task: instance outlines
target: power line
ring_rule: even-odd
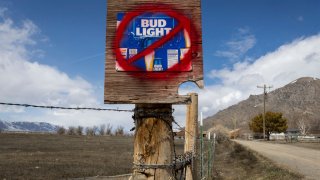
[[[36,108],[53,109],[71,110],[85,110],[102,111],[109,111],[126,112],[133,112],[133,110],[117,109],[105,108],[101,108],[83,107],[70,107],[52,106],[48,106],[36,105],[28,104],[10,103],[6,103],[0,102],[0,105],[13,106],[29,107]]]

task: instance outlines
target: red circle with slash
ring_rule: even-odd
[[[185,30],[188,34],[192,43],[195,37],[191,35],[191,28],[195,33],[195,29],[190,20],[186,17],[180,13],[166,5],[160,4],[155,5],[149,5],[143,6],[131,12],[127,12],[117,29],[115,38],[114,49],[117,61],[119,66],[125,71],[144,71],[139,68],[132,65],[131,64],[136,61],[145,56],[153,52],[153,51],[167,42],[171,39],[178,33]],[[119,47],[125,31],[128,26],[134,18],[145,13],[151,13],[162,13],[174,18],[179,22],[177,26],[172,29],[169,33],[158,40],[134,56],[126,60],[121,53],[120,47]],[[148,73],[148,77],[164,77],[164,75],[167,77],[165,73],[178,73],[185,70],[189,69],[191,61],[192,51],[197,50],[196,46],[192,45],[191,46],[186,54],[185,54],[183,59],[181,59],[179,65],[178,63],[165,71],[156,72],[154,71],[145,71],[142,73]]]

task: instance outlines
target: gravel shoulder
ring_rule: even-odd
[[[299,173],[304,175],[306,179],[318,179],[320,176],[320,150],[311,149],[289,145],[283,144],[273,144],[264,142],[236,140],[234,141],[249,148],[255,151],[273,161],[277,164],[288,169]]]

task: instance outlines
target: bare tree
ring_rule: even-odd
[[[103,136],[104,134],[105,136],[106,125],[105,124],[101,124],[99,127],[98,132],[99,130],[99,135]]]
[[[85,131],[86,131],[86,135],[89,136],[95,136],[95,132],[93,128],[89,127],[87,127]]]
[[[76,128],[72,126],[71,125],[68,129],[67,134],[70,135],[76,135]]]
[[[61,126],[57,128],[57,134],[62,135],[64,135],[66,133],[66,129],[63,127]]]
[[[311,127],[310,123],[307,122],[306,118],[301,118],[297,120],[297,124],[298,128],[299,129],[301,134],[303,135],[307,135]]]
[[[112,130],[113,128],[111,124],[110,126],[109,122],[106,127],[106,131],[105,134],[108,135],[112,135]]]
[[[97,135],[99,127],[98,129],[98,126],[93,126],[92,128],[94,132],[94,135]]]
[[[82,126],[78,126],[76,130],[76,133],[79,135],[83,135],[83,127]]]
[[[296,124],[302,135],[307,135],[312,126],[312,124],[310,120],[310,116],[314,114],[313,113],[308,111],[304,111],[301,113],[299,113],[298,118],[296,121]]]
[[[118,126],[115,131],[115,135],[118,136],[123,136],[124,134],[124,127],[122,126]]]

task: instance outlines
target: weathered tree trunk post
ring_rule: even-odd
[[[134,170],[133,175],[131,179],[156,180],[163,180],[174,179],[174,167],[172,166],[174,153],[173,137],[172,124],[173,119],[172,114],[172,104],[137,104],[135,108],[134,116],[133,117],[135,121],[134,154]]]
[[[197,147],[197,143],[196,143],[198,132],[198,94],[194,93],[189,93],[191,94],[187,94],[191,97],[191,104],[187,105],[186,125],[185,130],[185,143],[184,152],[193,152],[195,158]],[[195,159],[193,157],[192,164],[187,166],[186,173],[186,180],[197,180],[197,169]]]

